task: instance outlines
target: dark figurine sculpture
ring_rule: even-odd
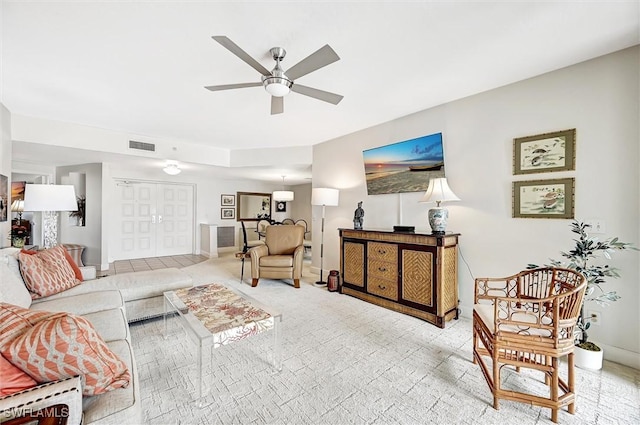
[[[359,203],[358,201],[358,206],[354,213],[354,217],[353,221],[355,230],[362,230],[363,228],[363,223],[364,211],[362,207],[362,201],[360,201]]]

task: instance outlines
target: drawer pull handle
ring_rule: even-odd
[[[381,249],[380,250],[379,248],[378,253],[382,255],[387,253],[386,252],[386,251]]]
[[[388,270],[384,267],[380,267],[377,269],[382,272],[386,271]]]
[[[378,285],[379,289],[385,290],[386,288],[386,286]]]

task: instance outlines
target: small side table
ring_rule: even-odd
[[[70,255],[74,260],[78,267],[84,267],[82,260],[82,255],[84,250],[86,246],[78,244],[63,244],[63,247],[68,251]]]

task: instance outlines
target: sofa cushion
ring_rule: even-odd
[[[3,302],[27,308],[31,305],[32,299],[30,294],[21,277],[18,267],[18,262],[13,254],[0,255],[0,302]]]
[[[182,271],[176,268],[161,269],[118,274],[109,276],[90,282],[91,283],[95,282],[100,285],[107,285],[112,286],[120,290],[125,301],[135,300],[159,296],[162,296],[164,292],[192,286],[192,281],[191,277]]]
[[[96,312],[114,309],[120,309],[124,308],[124,302],[121,293],[116,290],[96,290],[92,292],[59,297],[50,297],[34,300],[30,309],[44,311],[42,310],[73,313],[79,315],[85,315]],[[78,286],[84,286],[84,284]]]
[[[40,383],[58,380],[78,375],[83,377],[83,395],[96,395],[128,385],[131,378],[130,373],[125,363],[111,351],[86,318],[66,313],[60,313],[37,323],[31,328],[8,343],[0,346],[0,352],[12,363]]]
[[[34,299],[44,297],[64,291],[82,282],[75,277],[73,269],[69,264],[65,256],[65,249],[61,246],[57,246],[52,248],[40,251],[32,255],[21,252],[18,257],[23,278],[26,285]]]
[[[9,362],[4,356],[0,355],[0,378],[0,396],[7,396],[19,391],[25,390],[36,386],[37,382],[27,374]]]

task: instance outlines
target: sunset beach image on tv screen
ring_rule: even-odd
[[[445,177],[442,133],[437,133],[363,151],[367,189],[369,195],[394,193],[426,191],[431,178]]]

